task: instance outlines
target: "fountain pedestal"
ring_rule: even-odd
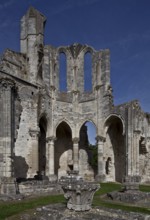
[[[83,211],[90,210],[91,208],[93,197],[95,192],[100,188],[100,184],[99,184],[95,182],[86,182],[79,176],[77,171],[70,171],[69,173],[68,171],[68,176],[65,176],[61,177],[60,182],[62,188],[64,192],[64,196],[67,200],[67,208],[70,209],[77,211]]]

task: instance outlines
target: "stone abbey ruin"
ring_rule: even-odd
[[[20,180],[29,179],[36,179],[40,178],[47,179],[51,182],[55,181],[66,175],[69,170],[79,171],[79,175],[84,179],[91,182],[95,179],[99,181],[133,181],[150,182],[150,114],[143,112],[137,100],[136,100],[116,106],[113,103],[112,88],[110,82],[110,53],[108,49],[97,51],[90,46],[76,43],[69,46],[61,46],[57,48],[50,45],[44,45],[44,28],[46,20],[45,16],[31,6],[21,20],[21,37],[20,39],[21,51],[17,52],[7,49],[2,56],[0,63],[0,169],[0,178],[1,182],[15,178]],[[88,145],[87,128],[85,123],[89,121],[96,126],[97,156],[97,169],[95,170],[90,163],[90,156],[88,150]],[[85,91],[85,82],[84,78],[85,70],[85,57],[87,53],[91,55],[91,81],[92,87],[91,91]],[[60,74],[61,70],[60,57],[64,53],[66,62],[66,77],[67,91],[60,91]]]

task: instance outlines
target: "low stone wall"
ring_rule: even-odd
[[[27,180],[19,183],[15,181],[17,180],[13,178],[3,178],[0,183],[0,197],[14,197],[15,199],[15,196],[20,194],[25,196],[32,195],[37,194],[35,195],[44,194],[58,194],[62,193],[63,195],[63,192],[59,184],[55,182],[50,182],[47,180]]]
[[[142,201],[148,202],[149,200],[149,207],[150,205],[150,194],[149,192],[145,193],[147,192],[133,191],[128,191],[126,192],[112,192],[107,194],[108,198],[112,199],[111,200],[124,202],[129,203],[136,203]]]
[[[19,189],[19,193],[26,195],[29,194],[42,194],[49,193],[54,194],[63,193],[63,192],[60,186],[56,183],[51,183],[47,181],[38,181],[40,180],[36,181],[35,180],[33,181],[29,181],[23,182],[19,184],[18,185]]]

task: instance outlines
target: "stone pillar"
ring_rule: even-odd
[[[13,176],[12,157],[14,141],[14,129],[13,125],[14,115],[14,111],[13,104],[14,106],[13,97],[13,93],[12,88],[14,85],[14,84],[11,80],[5,79],[1,79],[0,82],[0,176],[3,177],[3,176],[8,177],[8,178]]]
[[[16,189],[15,178],[13,178],[13,171],[12,162],[14,143],[14,96],[13,89],[14,85],[13,81],[12,81],[8,79],[0,79],[0,178],[0,194],[4,194],[9,195],[16,194]]]
[[[75,137],[74,139],[73,137],[73,170],[78,171],[79,171],[79,138]]]
[[[96,141],[97,139],[98,153],[98,173],[96,177],[96,180],[100,182],[101,182],[105,181],[105,166],[103,158],[103,150],[104,146],[105,138],[101,136],[97,136]]]
[[[31,140],[31,144],[32,148],[31,153],[32,151],[31,161],[31,165],[32,163],[31,168],[32,166],[31,170],[31,174],[33,178],[36,174],[37,176],[37,171],[39,171],[39,137],[40,129],[36,129],[34,130],[30,129],[29,132],[32,139]]]
[[[139,130],[134,130],[134,144],[133,148],[134,146],[133,153],[134,153],[133,156],[133,162],[134,166],[133,164],[134,168],[135,166],[134,175],[138,176],[139,174],[139,144],[141,131]]]
[[[132,173],[125,176],[125,179],[123,185],[125,191],[135,190],[139,190],[139,185],[141,181],[141,178],[139,174],[139,144],[141,131],[139,130],[134,130],[133,135],[133,141],[132,148],[130,152],[132,152],[132,154],[130,155],[132,167]]]
[[[54,136],[50,136],[52,137],[48,137],[46,141],[47,141],[46,150],[46,165],[47,169],[46,170],[46,174],[51,182],[56,181],[57,179],[57,178],[54,172],[54,143],[56,139]]]

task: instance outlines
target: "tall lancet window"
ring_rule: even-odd
[[[59,55],[59,90],[62,92],[66,92],[67,90],[67,69],[66,54],[63,52],[62,51]]]
[[[85,92],[92,91],[92,57],[90,52],[86,52],[84,56],[84,90]]]

